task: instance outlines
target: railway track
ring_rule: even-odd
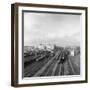
[[[28,66],[24,68],[24,76],[29,77],[33,76],[34,74],[46,64],[51,57],[47,57],[49,58],[44,58],[43,60],[34,62],[35,63],[29,63],[29,65]]]
[[[54,76],[56,72],[59,61],[58,59],[60,55],[61,52],[59,50],[59,53],[57,55],[56,54],[54,59],[53,62],[51,62],[47,69],[39,76]]]
[[[34,77],[39,76],[46,70],[44,69],[47,69],[50,64],[59,56],[59,51],[58,51],[55,56],[48,61],[39,71],[35,73]]]
[[[68,75],[75,75],[76,74],[74,68],[70,59],[68,58],[69,59],[65,60],[65,62],[61,63],[61,58],[63,51],[58,50],[55,54],[56,55],[52,56],[46,57],[46,55],[44,55],[40,57],[38,57],[36,61],[31,64],[30,64],[26,67],[24,69],[24,76],[27,77],[32,77],[47,76],[61,76],[65,75],[65,72],[67,76]],[[67,68],[66,66],[67,64]],[[66,73],[67,71],[68,73]]]
[[[73,66],[70,59],[68,59],[68,63],[71,70],[72,71],[70,72],[73,76],[74,75],[76,74]]]

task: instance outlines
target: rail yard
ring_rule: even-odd
[[[54,49],[50,51],[51,50],[45,50],[47,49],[41,50],[36,50],[38,51],[32,50],[34,51],[29,51],[28,53],[24,53],[24,77],[38,77],[53,76],[57,76],[72,75],[80,75],[80,50],[75,50],[79,52],[77,53],[76,54],[72,56],[70,53],[70,49],[65,48],[61,47],[55,47]]]

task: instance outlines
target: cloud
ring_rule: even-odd
[[[66,37],[67,36],[72,36],[72,40],[74,40],[75,39],[73,35],[76,33],[80,32],[81,28],[80,17],[80,15],[63,14],[54,14],[38,13],[25,13],[24,16],[24,41],[25,45],[29,45],[33,43],[35,44],[35,42],[39,42],[38,43],[42,41],[42,42],[46,41],[45,42],[49,40],[50,41],[52,39],[58,41],[55,39],[61,39]],[[77,39],[80,37],[76,37]]]

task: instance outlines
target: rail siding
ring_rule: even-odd
[[[39,76],[45,71],[45,70],[52,62],[59,54],[59,51],[58,51],[55,56],[44,65],[39,71],[35,73],[34,77]]]
[[[54,76],[55,74],[56,69],[58,65],[59,61],[57,61],[53,68],[53,70],[51,76]]]
[[[68,59],[69,67],[70,65],[73,75],[75,75],[75,71],[70,60],[71,59]]]

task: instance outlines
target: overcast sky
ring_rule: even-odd
[[[80,36],[81,26],[80,19],[80,15],[63,14],[55,14],[47,13],[49,14],[43,13],[24,13],[24,46],[28,45],[28,46],[36,44],[45,43],[45,42],[48,43],[57,43],[63,45],[69,42],[71,44],[80,43]]]

